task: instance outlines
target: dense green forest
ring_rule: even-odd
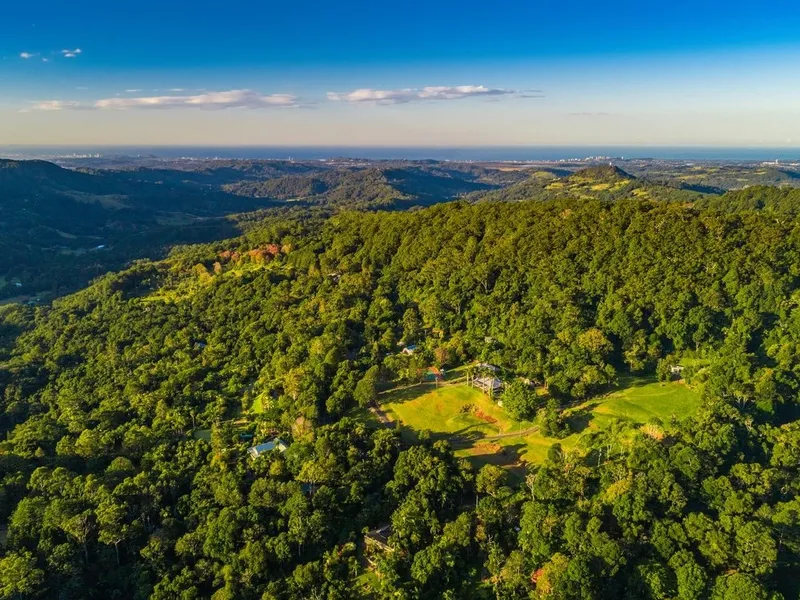
[[[407,212],[358,212],[244,219],[242,237],[176,249],[164,260],[138,262],[46,307],[0,306],[0,533],[0,598],[523,598],[762,599],[795,598],[800,541],[798,390],[800,386],[800,224],[747,198],[727,209],[688,200],[686,191],[654,186],[621,173],[600,171],[556,181],[535,176],[538,192],[460,201]],[[412,380],[425,365],[450,366],[486,361],[547,390],[543,397],[509,384],[510,407],[561,435],[560,410],[612,388],[622,375],[655,372],[667,378],[673,365],[687,363],[685,377],[703,382],[704,404],[695,418],[635,426],[625,422],[584,437],[574,450],[553,444],[544,463],[530,465],[522,481],[497,466],[476,467],[455,455],[448,443],[426,434],[414,446],[363,414],[382,388]],[[365,531],[391,524],[384,548],[366,561]],[[248,447],[277,437],[289,447],[252,459]],[[416,344],[414,355],[400,354],[398,344]]]
[[[83,286],[94,277],[124,266],[133,258],[150,255],[156,257],[161,250],[180,243],[203,242],[237,234],[234,225],[215,217],[264,207],[268,201],[233,196],[220,191],[124,180],[114,173],[91,174],[68,170],[44,161],[0,161],[0,298],[45,291],[57,294]]]
[[[706,163],[693,161],[678,163],[671,161],[650,161],[635,160],[626,163],[625,168],[637,176],[673,187],[680,187],[706,193],[721,194],[728,190],[736,190],[751,186],[769,186],[796,187],[800,186],[800,174],[797,163],[783,164],[774,163],[770,164],[760,163],[738,164],[711,162]]]
[[[523,173],[460,164],[446,165],[433,162],[383,161],[304,162],[278,161],[172,161],[169,168],[140,167],[116,169],[65,169],[48,162],[0,160],[0,298],[21,298],[38,301],[77,290],[99,275],[122,268],[136,258],[162,258],[174,244],[200,243],[229,238],[240,234],[240,221],[252,220],[267,210],[275,214],[295,212],[299,209],[322,211],[328,214],[342,209],[395,210],[433,204],[469,194],[498,188],[526,177]]]
[[[676,164],[673,172],[655,168],[643,169],[647,177],[637,178],[617,167],[601,165],[586,168],[518,167],[430,161],[373,161],[338,159],[329,161],[231,160],[143,161],[143,165],[123,163],[115,168],[90,168],[64,169],[46,161],[0,161],[0,299],[43,302],[86,286],[94,277],[120,269],[139,258],[160,259],[177,244],[206,243],[240,235],[244,224],[264,217],[308,211],[327,216],[343,210],[407,210],[461,198],[474,202],[570,199],[618,200],[631,197],[661,201],[692,203],[717,210],[768,210],[793,213],[797,194],[790,188],[752,187],[733,191],[697,184],[699,173],[715,172],[736,173],[738,182],[764,180],[759,170],[725,167],[686,173]]]

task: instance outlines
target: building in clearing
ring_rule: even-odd
[[[276,449],[282,453],[288,449],[288,445],[278,438],[272,439],[272,441],[260,444],[249,448],[248,453],[254,460],[264,454]]]
[[[673,365],[670,367],[670,371],[671,375],[676,376],[679,380],[682,376],[683,370],[684,370],[684,366],[680,365]]]
[[[416,352],[417,348],[417,346],[412,344],[407,346],[403,348],[402,353],[408,355],[412,355]]]
[[[389,538],[392,533],[392,524],[386,524],[368,532],[364,536],[364,557],[373,568],[377,561],[378,556],[384,553],[392,552],[393,548],[389,544]]]
[[[476,363],[475,368],[479,371],[488,371],[494,373],[498,372],[499,368],[495,366],[488,363]]]
[[[485,376],[483,377],[478,377],[473,380],[473,386],[480,389],[491,397],[493,397],[501,391],[503,387],[503,382],[495,377]]]

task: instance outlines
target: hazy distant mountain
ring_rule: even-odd
[[[630,181],[636,178],[617,166],[611,165],[599,165],[585,168],[577,171],[568,178],[574,182],[591,181],[596,183],[601,182],[611,182]]]
[[[295,163],[290,161],[176,161],[167,168],[132,168],[97,170],[69,170],[45,161],[0,161],[0,298],[47,290],[59,292],[84,283],[90,278],[112,268],[117,268],[134,258],[159,255],[173,244],[202,241],[236,234],[235,222],[218,217],[268,208],[293,207],[327,211],[343,209],[392,210],[427,205],[494,189],[527,176],[523,173],[462,164],[341,159],[336,161]],[[263,218],[258,212],[247,219]]]
[[[672,201],[691,202],[699,197],[698,193],[675,186],[661,184],[635,177],[619,167],[611,165],[599,165],[581,169],[562,177],[557,178],[549,172],[535,172],[527,179],[497,191],[487,193],[480,198],[485,201],[505,201],[548,200],[562,198],[613,200],[630,197],[663,201]]]
[[[233,193],[277,200],[301,200],[310,204],[336,207],[345,205],[351,208],[370,209],[393,209],[419,205],[427,205],[463,196],[478,191],[496,189],[504,185],[498,170],[476,168],[470,169],[444,168],[438,165],[379,163],[367,168],[339,168],[325,172],[303,175],[293,175],[262,181],[244,181],[224,186],[225,190]]]
[[[0,296],[51,288],[84,276],[72,275],[76,271],[86,271],[86,276],[101,273],[108,268],[153,248],[153,235],[173,241],[194,240],[198,230],[209,227],[202,219],[264,207],[268,202],[192,187],[131,181],[112,171],[95,174],[71,171],[43,161],[20,161],[0,160]],[[60,272],[52,273],[55,264]]]

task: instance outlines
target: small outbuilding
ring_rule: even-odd
[[[434,382],[443,382],[445,378],[444,375],[444,371],[434,366],[430,366],[426,371],[424,375],[425,381]]]
[[[417,348],[417,346],[412,344],[412,345],[405,346],[401,352],[406,355],[412,355],[416,352]]]

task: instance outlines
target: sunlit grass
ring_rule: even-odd
[[[519,474],[524,470],[524,463],[534,464],[543,462],[551,445],[558,442],[565,449],[573,449],[584,435],[607,428],[615,420],[641,425],[659,418],[665,425],[690,416],[700,407],[700,391],[681,382],[660,382],[651,377],[621,377],[620,389],[570,408],[564,413],[579,430],[563,439],[549,438],[537,433],[535,422],[514,420],[504,409],[482,392],[463,383],[447,384],[437,387],[431,383],[394,389],[381,395],[380,404],[389,417],[398,424],[402,436],[409,443],[417,442],[422,432],[426,430],[432,439],[447,439],[459,456],[467,457],[477,468],[488,463],[507,467]],[[374,422],[374,417],[363,408],[356,416],[364,422]]]

